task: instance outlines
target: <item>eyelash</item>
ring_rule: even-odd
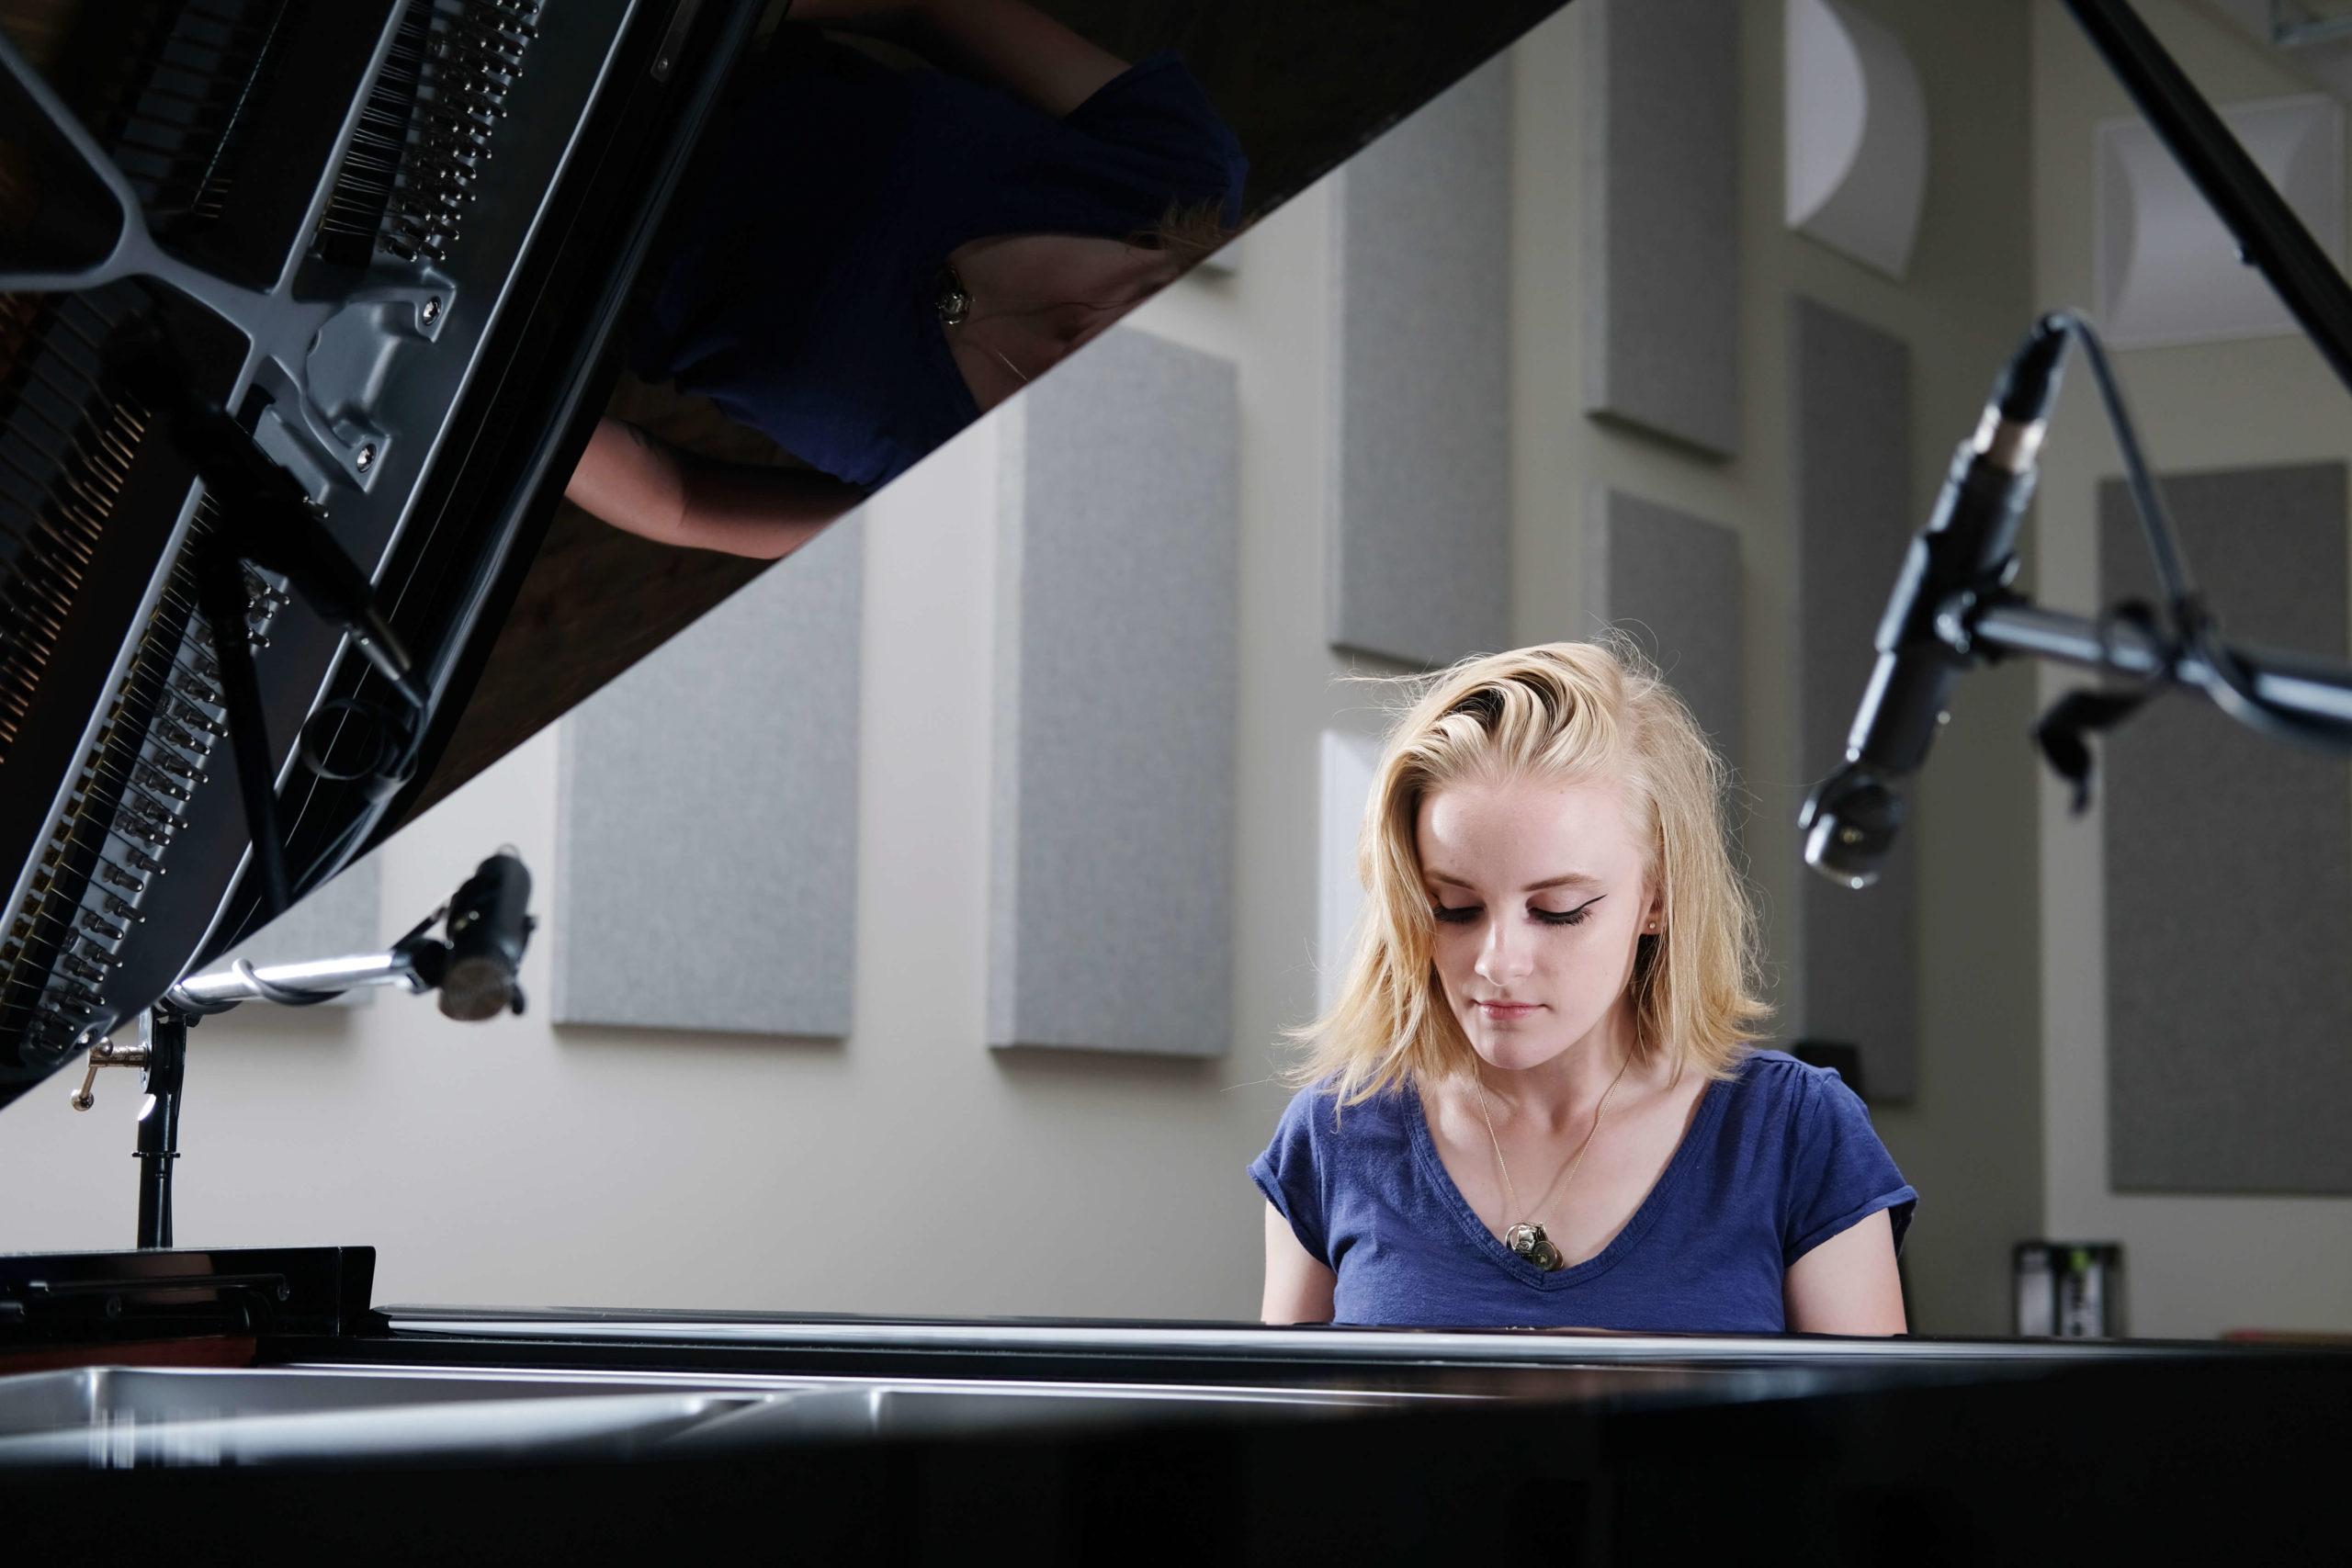
[[[1534,909],[1529,911],[1540,923],[1555,926],[1573,926],[1582,923],[1587,917],[1587,911],[1604,896],[1597,896],[1572,909],[1556,912]],[[1433,908],[1434,918],[1442,923],[1464,923],[1476,916],[1480,908],[1479,905],[1453,908],[1439,905]]]

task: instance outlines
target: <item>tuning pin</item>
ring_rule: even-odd
[[[182,750],[200,756],[209,756],[210,748],[198,742],[194,737],[169,717],[159,716],[154,726],[154,732],[171,745]]]
[[[484,15],[477,9],[452,20],[453,30],[492,52],[519,58],[522,45],[538,37],[538,30],[534,23],[511,16]]]
[[[503,101],[505,96],[503,88],[492,85],[485,76],[454,81],[448,85],[449,101],[480,106],[497,118],[504,118]]]
[[[249,600],[280,607],[290,602],[286,594],[252,568],[246,567],[243,574]]]
[[[175,783],[151,763],[141,760],[134,773],[134,777],[141,785],[164,799],[186,803],[193,799],[192,792]]]
[[[157,849],[168,847],[170,835],[157,828],[154,824],[133,812],[118,813],[112,829],[127,839],[135,839]]]
[[[225,739],[229,732],[224,725],[188,701],[175,696],[172,703],[173,716],[191,729],[209,736],[216,739]]]
[[[175,666],[172,681],[173,687],[189,699],[217,707],[223,706],[222,694],[219,688],[189,669]]]

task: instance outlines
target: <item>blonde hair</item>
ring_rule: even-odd
[[[1130,236],[1128,243],[1164,252],[1180,276],[1236,238],[1240,231],[1223,222],[1220,201],[1213,199],[1190,204],[1172,199],[1154,224]]]
[[[1647,822],[1645,874],[1659,899],[1663,932],[1639,939],[1632,978],[1637,1063],[1672,1057],[1677,1074],[1692,1066],[1713,1077],[1727,1077],[1771,1010],[1761,998],[1755,910],[1729,853],[1723,807],[1729,774],[1684,704],[1628,639],[1615,633],[1601,642],[1548,644],[1466,660],[1445,671],[1405,682],[1410,705],[1388,735],[1363,819],[1356,859],[1366,902],[1339,999],[1322,1019],[1291,1034],[1307,1047],[1306,1060],[1286,1076],[1295,1084],[1329,1080],[1343,1106],[1412,1081],[1418,1088],[1465,1068],[1473,1049],[1443,997],[1432,959],[1435,922],[1419,861],[1417,830],[1422,800],[1456,781],[1617,778]]]

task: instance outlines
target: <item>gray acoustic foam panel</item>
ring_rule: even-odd
[[[2100,743],[2097,785],[2104,829],[2110,1182],[2117,1190],[2219,1192],[2352,1193],[2352,1140],[2344,1134],[2344,1108],[2352,1105],[2352,766],[2256,736],[2202,702],[2174,694],[2149,704]],[[2199,584],[2232,641],[2344,660],[2346,653],[2346,468],[2329,463],[2173,476],[2162,487]],[[2158,598],[2145,545],[2122,482],[2112,479],[2100,487],[2101,603]]]
[[[1913,502],[1908,348],[1890,334],[1800,297],[1792,301],[1791,352],[1798,765],[1807,784],[1836,768],[1871,668],[1875,626],[1920,515]],[[1797,1033],[1805,1038],[1849,1043],[1860,1047],[1866,1091],[1872,1100],[1905,1100],[1915,1092],[1917,1007],[1914,851],[1918,797],[1913,795],[1913,830],[1899,835],[1878,885],[1856,893],[1808,873],[1800,879]],[[1792,810],[1787,852],[1797,851]]]
[[[1333,296],[1335,438],[1327,635],[1331,645],[1430,667],[1507,646],[1509,636],[1509,296],[1510,100],[1507,61],[1485,65],[1351,160],[1339,178]]]
[[[1222,1055],[1230,1036],[1238,579],[1238,404],[1232,363],[1125,329],[1114,331],[1025,393],[1007,431],[1001,503],[993,776],[989,1043],[1188,1055]]]
[[[1729,529],[1662,504],[1604,488],[1596,490],[1586,533],[1585,592],[1587,609],[1596,625],[1613,625],[1634,638],[1657,664],[1726,761],[1738,768],[1742,760],[1742,686],[1744,665],[1741,555],[1737,536]]]
[[[214,969],[224,969],[236,959],[244,959],[258,966],[350,956],[386,951],[400,932],[386,931],[381,906],[381,863],[372,852],[349,865],[249,938]],[[348,991],[327,1006],[371,1005],[377,987],[363,987]]]
[[[852,1028],[864,522],[853,515],[765,572],[561,720],[554,912],[554,1021],[832,1038]]]
[[[1589,12],[1581,84],[1586,114],[1583,221],[1582,313],[1586,410],[1728,457],[1738,443],[1737,355],[1739,107],[1738,6],[1733,0],[1601,0]]]

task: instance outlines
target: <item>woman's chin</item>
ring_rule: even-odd
[[[1539,1033],[1521,1027],[1481,1023],[1468,1030],[1476,1053],[1485,1063],[1499,1071],[1520,1071],[1537,1066],[1555,1057],[1566,1048],[1567,1042],[1556,1038],[1548,1031]]]

